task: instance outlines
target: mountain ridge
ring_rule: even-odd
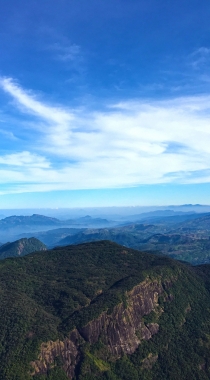
[[[92,380],[98,379],[131,380],[143,379],[160,380],[165,378],[185,380],[196,375],[198,380],[205,380],[209,378],[210,370],[209,362],[210,348],[208,341],[210,313],[210,266],[196,267],[181,263],[172,259],[130,249],[108,241],[98,242],[65,247],[30,254],[24,257],[7,259],[0,262],[0,302],[2,306],[0,310],[0,361],[0,378],[10,380],[50,379],[57,380],[65,379]]]
[[[28,239],[26,238],[22,238],[11,243],[10,242],[6,243],[1,246],[0,247],[0,260],[10,257],[18,257],[26,255],[32,252],[39,251],[43,251],[47,250],[47,248],[45,244],[44,244],[39,240],[33,237]]]

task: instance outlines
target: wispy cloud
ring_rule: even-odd
[[[51,105],[39,100],[31,91],[27,92],[11,79],[2,78],[0,83],[3,90],[12,96],[20,110],[38,119],[36,125],[39,135],[39,144],[34,144],[30,139],[26,143],[25,151],[10,152],[7,156],[0,157],[0,183],[8,183],[8,191],[45,191],[63,189],[113,188],[117,187],[136,186],[140,184],[149,184],[177,182],[182,183],[203,182],[210,181],[209,175],[210,167],[210,96],[185,97],[161,101],[154,101],[130,100],[116,104],[107,104],[103,111],[75,110],[70,110],[65,107]],[[7,170],[2,166],[7,164]]]
[[[208,64],[209,64],[210,58],[210,48],[206,47],[203,46],[195,50],[191,55],[191,64],[194,69],[199,69],[204,66]]]
[[[0,130],[0,134],[7,138],[7,139],[12,140],[17,140],[17,138],[14,134],[13,132],[5,130],[1,128]]]
[[[50,46],[50,50],[52,50],[55,54],[55,58],[60,60],[63,61],[69,61],[71,62],[77,60],[77,61],[82,59],[81,50],[80,46],[75,44],[71,44],[65,45],[58,43],[54,43],[54,44]]]
[[[78,62],[83,61],[83,54],[81,46],[77,44],[72,42],[67,36],[59,32],[57,28],[55,29],[45,25],[39,28],[38,33],[41,39],[41,46],[40,48],[48,51],[52,53],[54,59],[72,63],[75,61]],[[43,44],[43,37],[45,42]]]

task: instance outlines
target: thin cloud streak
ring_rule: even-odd
[[[69,62],[77,61],[81,61],[81,51],[80,46],[79,46],[75,44],[61,45],[63,44],[54,43],[56,44],[51,45],[50,49],[56,53],[56,59],[66,62],[71,61]]]
[[[210,131],[209,127],[210,117],[210,96],[185,97],[162,101],[146,100],[120,102],[116,104],[107,105],[104,111],[73,110],[60,106],[47,105],[36,98],[32,92],[26,92],[11,79],[2,78],[0,82],[2,89],[14,98],[18,107],[22,106],[22,111],[38,118],[37,127],[39,134],[39,148],[31,141],[27,141],[27,148],[22,152],[12,152],[0,158],[0,183],[8,183],[8,191],[20,192],[80,189],[94,189],[138,186],[142,184],[177,183],[200,183],[209,181],[210,159]],[[8,168],[7,173],[1,166],[7,164]],[[13,169],[15,165],[19,167],[18,171]]]
[[[34,113],[38,116],[44,118],[45,120],[57,123],[63,122],[67,122],[71,120],[71,115],[63,110],[57,109],[59,108],[47,106],[38,101],[33,97],[31,93],[27,93],[21,89],[21,87],[14,83],[14,81],[10,78],[2,78],[0,82],[2,88],[16,99],[18,103],[25,107],[25,109]]]

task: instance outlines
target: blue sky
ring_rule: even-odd
[[[148,0],[79,0],[41,1],[11,0],[1,6],[0,25],[0,207],[62,207],[165,204],[194,203],[210,203],[210,1],[180,0],[175,2]]]

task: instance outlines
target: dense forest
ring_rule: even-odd
[[[37,239],[32,237],[32,238],[27,239],[27,238],[18,239],[18,240],[11,243],[9,242],[0,246],[0,259],[3,259],[9,257],[16,257],[23,256],[36,251],[42,251],[47,249],[46,245]]]
[[[95,379],[156,379],[210,379],[209,355],[210,351],[210,279],[210,269],[208,265],[194,267],[163,256],[159,256],[129,249],[108,241],[97,242],[33,253],[23,257],[6,259],[0,262],[0,300],[1,304],[0,315],[0,356],[1,360],[0,371],[0,378],[7,380],[47,379],[60,380],[70,378],[69,373],[65,369],[65,357],[59,354],[40,371],[34,371],[34,362],[40,357],[40,348],[43,343],[70,340],[72,331],[77,331],[81,338],[77,343],[78,356],[73,377],[80,380]],[[132,291],[135,287],[145,283],[158,287],[155,291],[156,303],[144,311],[142,305],[147,305],[147,300],[143,293],[138,295],[142,299],[143,304],[138,306],[143,310],[141,320],[141,328],[133,333],[138,343],[136,349],[128,355],[124,353],[115,356],[110,350],[110,344],[102,333],[94,342],[85,333],[85,326],[91,326],[90,322],[99,320],[101,315],[105,315],[107,320],[111,321],[112,315],[118,315],[120,321],[123,313],[125,326],[130,323],[126,311],[132,312],[131,297]],[[142,331],[154,330],[155,325],[157,329],[147,338],[142,335]],[[117,332],[121,327],[116,324],[115,328]]]

